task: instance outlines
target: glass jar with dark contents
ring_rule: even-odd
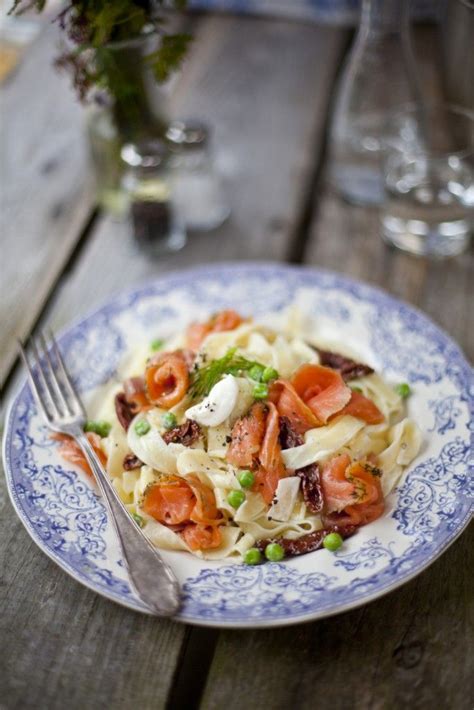
[[[122,184],[128,207],[134,237],[140,248],[152,255],[157,256],[181,249],[187,240],[183,221],[175,207],[170,180],[169,152],[165,144],[158,140],[149,140],[138,143],[124,145],[121,151],[121,158],[124,165]]]

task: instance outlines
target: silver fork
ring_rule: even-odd
[[[37,339],[31,338],[31,349],[35,364],[31,367],[23,345],[19,343],[20,353],[28,374],[30,385],[37,404],[48,425],[53,431],[69,435],[77,441],[85,455],[91,467],[116,531],[131,584],[137,595],[152,613],[162,616],[171,616],[176,613],[180,605],[179,586],[175,575],[146,537],[127,511],[107,476],[100,461],[83,430],[86,420],[85,410],[68,373],[56,341],[51,333],[52,348],[50,352],[42,335]]]

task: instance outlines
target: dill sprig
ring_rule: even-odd
[[[221,358],[213,360],[201,367],[196,368],[191,375],[191,381],[189,393],[193,399],[201,398],[207,396],[214,385],[220,380],[223,375],[230,374],[239,376],[256,366],[263,369],[264,365],[256,361],[252,361],[247,359],[241,355],[237,354],[237,348],[235,347],[228,350],[226,354]]]

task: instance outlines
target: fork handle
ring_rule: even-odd
[[[161,616],[173,616],[178,610],[180,605],[179,586],[175,575],[135,522],[126,509],[108,478],[99,459],[87,438],[82,432],[74,434],[90,465],[105,502],[116,531],[121,547],[125,563],[131,583],[137,595],[150,609],[154,613]]]

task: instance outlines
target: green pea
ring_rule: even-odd
[[[268,387],[265,383],[259,383],[254,386],[253,391],[253,397],[258,400],[265,399],[268,397],[269,392]]]
[[[109,435],[111,428],[111,424],[105,421],[97,421],[91,420],[86,422],[84,429],[85,432],[92,432],[98,434],[101,438],[106,437]]]
[[[265,370],[265,369],[262,365],[256,364],[249,369],[248,373],[250,378],[255,381],[260,382],[262,381],[263,374]]]
[[[244,488],[248,488],[252,487],[255,481],[255,477],[252,471],[248,470],[243,470],[238,473],[237,478],[240,484]]]
[[[135,513],[132,513],[132,516],[135,521],[139,526],[141,528],[143,527],[144,523],[144,519],[139,515]]]
[[[177,425],[177,419],[175,415],[171,412],[166,412],[163,416],[161,421],[165,429],[169,430],[173,428]]]
[[[262,562],[262,556],[260,551],[256,548],[251,548],[246,551],[244,556],[244,560],[245,564],[252,565],[256,565]]]
[[[339,533],[330,533],[324,537],[323,542],[323,546],[329,551],[333,552],[340,548],[343,543],[343,539]]]
[[[355,392],[360,393],[362,394],[363,392],[361,388],[356,386],[354,386],[350,389]]]
[[[150,345],[150,349],[153,351],[157,351],[163,348],[165,341],[162,339],[158,338],[151,341]]]
[[[276,543],[271,543],[266,546],[265,550],[265,554],[266,558],[270,561],[276,562],[281,561],[284,557],[284,549],[280,544]]]
[[[232,507],[236,509],[240,507],[240,505],[244,502],[246,497],[244,491],[235,489],[230,491],[227,497],[227,501]]]
[[[410,387],[409,384],[405,383],[401,383],[396,386],[395,387],[395,391],[404,399],[405,399],[410,396],[412,392]]]
[[[266,367],[263,372],[262,379],[263,383],[267,383],[273,380],[278,379],[279,374],[277,370],[271,367]]]
[[[134,428],[136,433],[140,436],[142,436],[146,434],[150,431],[150,424],[145,420],[140,420],[135,423]]]

